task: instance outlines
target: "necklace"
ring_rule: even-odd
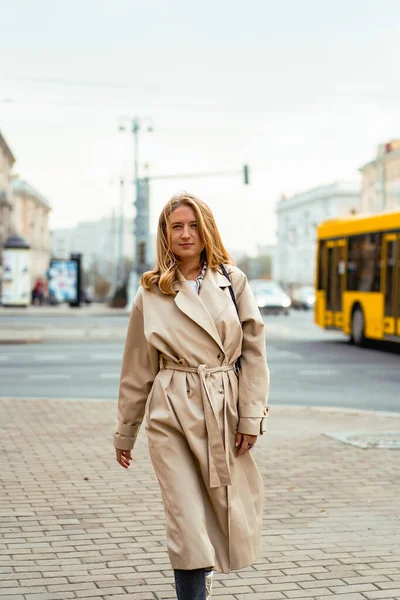
[[[200,269],[197,269],[194,275],[189,274],[191,273],[183,274],[185,278],[185,279],[192,280],[196,280],[197,278],[201,273],[201,269],[202,271],[201,267]]]
[[[192,280],[196,280],[199,276],[201,273],[203,268],[203,264],[199,264],[201,265],[195,270],[196,271],[192,270],[187,273],[185,273],[181,271],[185,279]],[[194,273],[194,276],[191,274]]]

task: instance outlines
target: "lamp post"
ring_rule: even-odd
[[[133,136],[133,141],[134,159],[133,163],[134,187],[134,199],[133,204],[136,209],[135,220],[133,234],[134,238],[135,256],[134,268],[130,274],[128,286],[128,308],[130,308],[134,294],[138,286],[141,275],[146,268],[146,261],[138,260],[143,257],[143,249],[146,258],[149,246],[149,214],[148,199],[144,198],[147,188],[142,186],[139,177],[139,133],[143,128],[148,132],[153,132],[152,117],[137,118],[122,117],[120,122],[119,131],[125,131],[129,128]]]
[[[124,214],[124,180],[121,176],[119,184],[120,198],[119,224],[119,236],[118,243],[119,241],[118,256],[118,280],[119,286],[123,284],[125,278],[124,269],[124,229],[125,231],[124,223],[125,219]]]
[[[133,136],[134,144],[134,173],[135,201],[136,201],[138,174],[139,140],[139,133],[142,128],[147,122],[146,129],[147,132],[153,132],[153,126],[151,117],[145,117],[140,120],[137,116],[132,119],[128,117],[122,117],[120,122],[119,131],[127,131],[127,123],[129,123],[131,132]]]

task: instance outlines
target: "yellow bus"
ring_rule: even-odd
[[[366,216],[354,215],[350,217],[326,221],[317,228],[318,245],[317,256],[315,322],[320,326],[328,329],[338,329],[349,335],[352,342],[361,346],[369,339],[400,341],[400,211]]]

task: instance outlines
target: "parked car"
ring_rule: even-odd
[[[289,297],[284,291],[276,282],[268,280],[251,280],[250,284],[260,310],[264,314],[282,314],[289,315],[289,308],[291,305],[291,301]]]
[[[297,309],[308,310],[313,308],[315,303],[315,289],[311,286],[303,286],[293,291],[291,299],[292,299],[292,306]]]

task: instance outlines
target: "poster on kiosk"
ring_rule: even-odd
[[[2,274],[1,297],[1,304],[4,306],[18,306],[25,307],[29,305],[31,300],[31,289],[30,254],[29,245],[21,238],[14,236],[8,239],[2,253]]]
[[[48,288],[50,301],[52,304],[56,304],[64,302],[76,303],[78,299],[78,262],[73,259],[52,259],[50,263],[50,267],[48,271]]]

